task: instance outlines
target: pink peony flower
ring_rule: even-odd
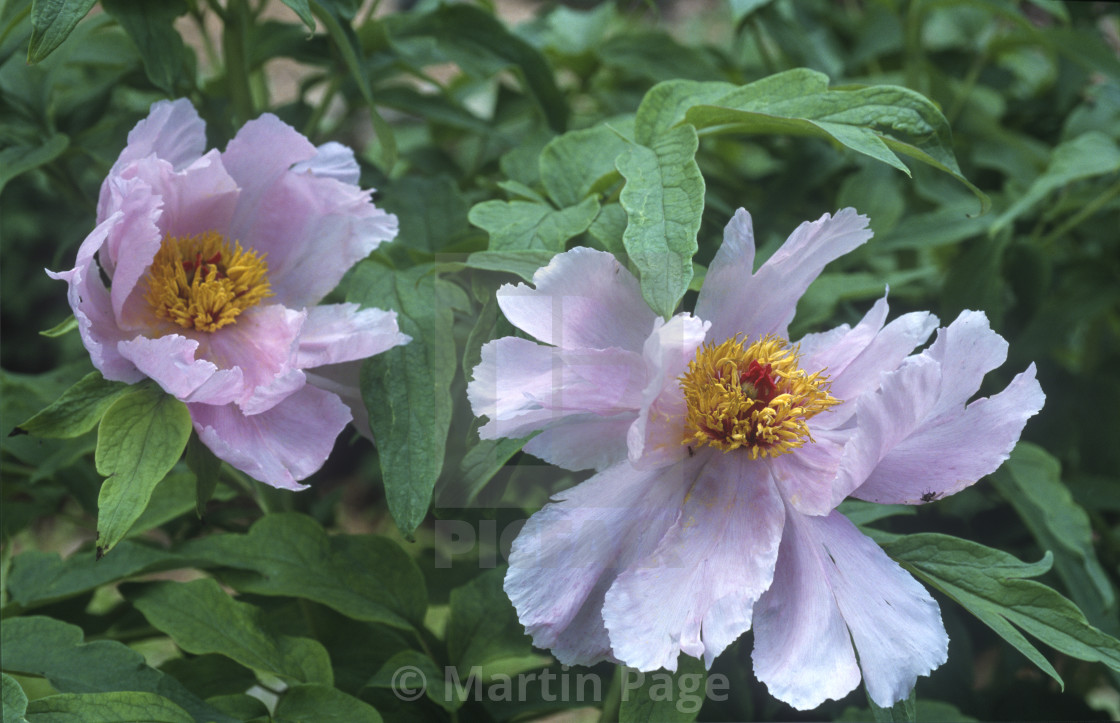
[[[348,268],[397,233],[397,218],[373,206],[369,192],[358,189],[359,170],[352,151],[334,142],[318,147],[271,114],[245,124],[223,152],[205,151],[205,125],[187,100],[155,102],[148,117],[131,130],[127,144],[101,187],[96,227],[81,245],[74,269],[49,275],[69,283],[68,297],[93,364],[106,379],[133,383],[149,377],[187,405],[200,439],[221,459],[276,488],[304,489],[298,482],[320,468],[353,413],[337,394],[343,392],[358,409],[360,400],[353,386],[338,382],[348,373],[345,365],[410,340],[399,332],[395,313],[348,304],[316,304],[337,285]]]
[[[863,679],[873,701],[885,707],[908,695],[916,679],[946,661],[948,639],[936,604],[924,588],[834,508],[849,495],[878,503],[917,504],[957,492],[999,467],[1044,399],[1033,364],[998,394],[966,404],[987,372],[1005,361],[1007,345],[980,312],[964,311],[921,353],[911,354],[938,326],[931,313],[908,313],[887,324],[887,302],[882,298],[852,329],[845,325],[789,343],[786,332],[798,299],[826,264],[870,239],[866,218],[849,209],[799,226],[780,249],[755,272],[752,221],[744,209],[735,214],[706,278],[694,312],[663,321],[644,304],[636,279],[609,254],[581,247],[559,255],[534,275],[535,288],[505,285],[498,292],[499,305],[512,323],[544,344],[510,336],[487,343],[468,391],[475,413],[489,417],[481,437],[519,437],[543,429],[524,449],[563,468],[597,470],[592,478],[558,495],[528,521],[513,545],[505,587],[533,641],[568,665],[614,660],[644,671],[676,667],[679,653],[702,658],[706,665],[754,625],[754,671],[776,697],[804,710],[844,695]]]

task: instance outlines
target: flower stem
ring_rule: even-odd
[[[252,89],[250,84],[247,47],[249,27],[251,23],[251,14],[244,0],[230,0],[226,10],[222,39],[228,90],[235,117],[235,125],[240,126],[256,115],[253,103]]]

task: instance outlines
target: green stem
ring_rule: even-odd
[[[1043,247],[1049,247],[1059,238],[1067,233],[1094,214],[1115,197],[1120,195],[1120,181],[1108,188],[1070,217],[1056,229],[1045,236],[1042,241]]]
[[[310,117],[304,127],[303,135],[312,139],[318,137],[318,131],[327,110],[331,102],[337,93],[341,84],[341,76],[335,75],[329,80],[322,99],[315,107]]]
[[[922,63],[921,42],[921,25],[922,15],[921,0],[911,0],[906,12],[906,42],[905,78],[907,87],[916,90],[923,90],[919,87],[920,67]]]
[[[622,688],[623,666],[617,665],[615,669],[611,682],[604,700],[602,713],[599,719],[600,723],[616,723],[619,721],[622,693]]]
[[[239,126],[256,116],[253,102],[252,89],[250,83],[248,60],[248,34],[251,21],[251,14],[245,0],[230,0],[226,10],[222,39],[226,68],[226,75],[229,93],[234,112],[235,126]]]

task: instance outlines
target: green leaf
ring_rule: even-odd
[[[98,424],[105,413],[119,398],[132,389],[129,385],[119,382],[105,380],[99,372],[93,371],[68,389],[52,404],[15,428],[21,432],[47,438],[73,438],[89,432]]]
[[[0,191],[2,191],[8,182],[19,175],[49,163],[60,156],[69,146],[69,137],[63,134],[54,134],[39,146],[16,145],[0,150]]]
[[[282,0],[280,1],[294,11],[312,34],[316,30],[315,21],[310,8],[308,0]]]
[[[358,265],[353,274],[349,299],[366,305],[397,309],[400,329],[413,340],[367,360],[362,368],[361,387],[364,401],[370,411],[370,425],[377,445],[390,513],[404,534],[410,536],[428,512],[434,487],[442,469],[452,407],[450,385],[455,374],[457,351],[452,329],[452,307],[466,308],[469,303],[460,288],[438,278],[431,264],[396,272],[371,259]]]
[[[102,0],[102,6],[120,24],[139,50],[147,76],[155,86],[174,96],[180,88],[193,86],[193,82],[187,75],[188,53],[180,35],[174,26],[175,19],[187,12],[188,8],[184,0],[162,0],[156,3],[145,0]]]
[[[382,718],[375,708],[364,702],[333,687],[311,684],[303,684],[290,687],[279,699],[272,720],[278,723],[300,723],[313,720],[319,723],[381,723]]]
[[[467,224],[467,203],[454,181],[449,176],[425,177],[407,176],[395,181],[383,189],[384,195],[378,204],[384,209],[396,214],[400,221],[400,230],[393,246],[400,245],[430,253],[438,253],[467,233],[478,234]]]
[[[308,599],[330,607],[355,620],[380,623],[406,630],[421,628],[427,606],[427,595],[422,574],[414,561],[398,544],[387,538],[373,535],[328,535],[312,518],[296,513],[273,513],[257,521],[246,535],[213,535],[186,543],[180,549],[180,554],[189,559],[202,559],[247,572],[222,576],[224,580],[240,591],[263,595],[293,596]]]
[[[1063,143],[1054,148],[1048,167],[1012,205],[992,223],[988,233],[994,235],[1020,215],[1047,198],[1052,192],[1072,182],[1120,171],[1120,149],[1116,141],[1099,131],[1092,130]]]
[[[33,0],[31,8],[31,20],[32,32],[27,59],[27,63],[35,63],[44,59],[64,41],[95,4],[97,0]]]
[[[688,723],[694,720],[707,696],[708,678],[702,660],[683,655],[678,658],[678,668],[676,672],[661,670],[645,673],[628,668],[621,668],[622,686],[622,696],[619,717],[620,723]]]
[[[704,182],[694,158],[698,145],[696,130],[690,124],[676,127],[660,136],[649,146],[633,145],[615,161],[626,182],[619,199],[629,218],[623,239],[628,255],[639,270],[642,296],[655,312],[666,318],[673,314],[679,301],[687,289],[693,273],[691,258],[697,249],[697,238],[704,206]]]
[[[482,270],[506,272],[517,275],[526,281],[532,281],[535,271],[549,263],[556,252],[542,249],[522,249],[520,250],[492,251],[480,251],[470,254],[464,262],[465,266]]]
[[[44,697],[31,702],[27,709],[28,723],[193,723],[194,719],[181,707],[166,698],[153,693],[132,691],[114,691],[110,692],[79,694],[63,694]]]
[[[184,460],[195,477],[194,492],[196,514],[201,519],[204,515],[207,503],[215,495],[221,472],[222,462],[197,436],[192,434],[187,443]]]
[[[83,631],[77,626],[42,616],[27,616],[6,619],[0,629],[0,645],[3,649],[3,666],[6,671],[46,678],[55,689],[65,693],[90,693],[120,691],[141,691],[156,694],[170,700],[185,710],[195,719],[233,723],[234,719],[222,714],[185,689],[178,681],[147,665],[139,653],[116,641],[102,640],[83,644]]]
[[[183,583],[171,582],[154,585],[144,590],[133,602],[150,624],[170,636],[181,649],[194,654],[219,653],[253,670],[270,673],[290,682],[333,684],[333,675],[329,656],[325,648],[316,640],[277,633],[263,622],[261,609],[251,604],[236,601],[226,594],[213,579],[205,578]]]
[[[602,186],[618,178],[614,160],[629,147],[629,143],[612,127],[599,125],[589,129],[571,131],[550,141],[541,152],[539,159],[541,181],[552,200],[562,207],[575,206],[593,193],[603,190]]]
[[[1106,572],[1098,561],[1093,542],[1093,533],[1088,515],[1073,499],[1069,489],[1062,483],[1060,463],[1043,449],[1030,443],[1021,442],[1013,450],[1009,459],[992,477],[997,489],[1015,508],[1043,550],[1051,550],[1055,557],[1055,568],[1083,610],[1096,613],[1103,618],[1104,611],[1116,607],[1116,597]]]
[[[493,251],[539,249],[557,252],[563,251],[567,240],[587,230],[599,212],[599,205],[596,198],[588,197],[577,205],[558,210],[545,203],[491,200],[478,204],[471,208],[469,219],[471,223],[487,231],[490,235],[489,249]]]
[[[103,555],[121,540],[147,507],[153,490],[182,455],[192,428],[190,415],[186,405],[153,385],[143,384],[119,397],[105,413],[99,425],[95,462],[97,471],[107,477],[98,496],[98,556]]]
[[[72,314],[63,321],[51,328],[39,332],[40,335],[49,338],[59,338],[79,328],[76,318]]]
[[[427,655],[416,650],[408,649],[395,654],[384,663],[364,685],[363,689],[389,689],[401,700],[408,702],[414,701],[424,696],[450,713],[458,710],[467,699],[472,689],[465,679],[457,681],[449,676],[457,675],[452,668],[448,675]]]
[[[480,440],[464,454],[460,467],[460,473],[456,478],[454,484],[441,491],[439,497],[439,507],[472,507],[483,488],[533,436],[522,438],[505,438]]]
[[[639,106],[634,123],[634,138],[643,145],[649,145],[658,137],[684,121],[687,111],[695,106],[713,103],[735,91],[736,85],[720,81],[699,82],[692,80],[671,80],[657,84],[646,93]],[[782,90],[780,84],[776,90]]]
[[[503,589],[505,568],[494,568],[483,573],[466,584],[451,591],[450,612],[446,633],[449,658],[456,664],[464,680],[476,668],[483,668],[483,676],[497,672],[512,675],[522,671],[521,666],[538,667],[548,662],[534,655],[530,641]]]
[[[28,702],[27,696],[18,682],[9,675],[0,673],[0,680],[2,680],[2,709],[0,709],[0,720],[12,723],[26,723],[25,713],[27,708]]]
[[[1040,563],[1026,564],[1006,553],[961,539],[939,534],[917,534],[899,538],[883,545],[888,554],[910,571],[961,604],[1062,685],[1063,681],[1051,664],[1016,628],[1021,629],[1066,655],[1082,660],[1103,663],[1114,671],[1120,671],[1120,642],[1089,624],[1080,610],[1070,601],[1046,585],[1023,578],[1036,576],[1048,570],[1053,559],[1049,552]]]
[[[915,690],[911,689],[909,695],[888,708],[880,707],[868,694],[867,699],[876,723],[913,723],[917,720],[916,713],[916,697]]]

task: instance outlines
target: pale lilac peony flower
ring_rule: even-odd
[[[800,226],[756,273],[750,215],[742,209],[732,218],[694,309],[664,322],[645,306],[636,279],[609,254],[581,247],[559,255],[534,275],[535,288],[505,285],[498,292],[499,305],[512,323],[544,344],[508,336],[486,344],[468,391],[475,413],[489,417],[481,437],[519,437],[543,429],[524,449],[564,468],[598,470],[592,478],[558,495],[528,522],[513,545],[505,588],[533,641],[568,665],[613,660],[641,670],[676,669],[678,653],[703,658],[706,665],[753,625],[755,673],[776,697],[804,710],[849,693],[863,679],[873,701],[885,707],[908,695],[916,679],[946,661],[948,639],[936,604],[924,588],[834,508],[848,495],[879,503],[917,504],[957,492],[999,467],[1044,399],[1032,365],[999,394],[967,404],[987,372],[1005,361],[1007,345],[980,312],[963,311],[924,352],[911,354],[938,326],[929,313],[908,313],[887,324],[887,302],[880,299],[854,328],[843,326],[788,344],[787,329],[798,299],[827,263],[870,239],[866,218],[849,209]]]
[[[280,488],[304,489],[300,481],[320,468],[352,414],[339,392],[358,409],[360,401],[352,385],[346,384],[347,364],[409,341],[398,329],[395,313],[348,304],[316,304],[335,287],[349,267],[396,234],[397,218],[373,206],[369,192],[357,187],[359,170],[352,151],[334,142],[317,147],[272,114],[245,124],[223,152],[205,149],[205,125],[187,100],[155,102],[148,117],[137,125],[101,188],[96,228],[79,247],[75,269],[49,275],[69,282],[68,297],[93,364],[106,379],[132,383],[148,378],[187,404],[200,439],[220,458],[257,479]]]

